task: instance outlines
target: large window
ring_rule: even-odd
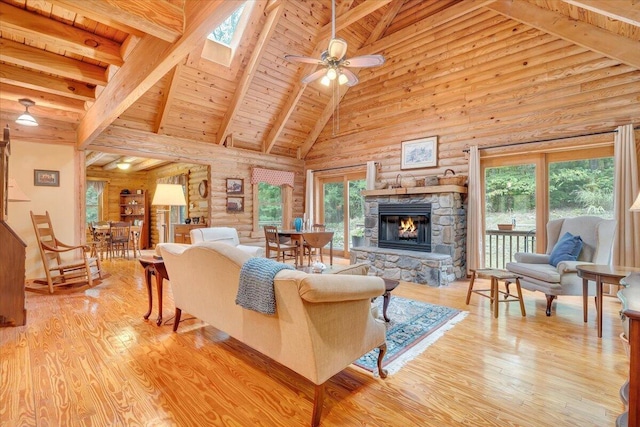
[[[614,169],[613,146],[589,149],[518,155],[483,159],[485,239],[485,263],[487,267],[504,268],[505,263],[511,261],[515,252],[544,252],[546,248],[546,225],[549,220],[588,215],[613,218],[613,193]]]
[[[279,227],[283,227],[283,203],[282,190],[281,186],[273,185],[261,182],[258,185],[258,225],[260,229],[266,225],[274,225]]]

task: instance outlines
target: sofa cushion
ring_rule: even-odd
[[[555,267],[562,261],[576,261],[579,254],[582,249],[583,243],[580,236],[575,236],[568,232],[566,232],[558,241],[554,247],[550,255],[550,264]]]
[[[355,275],[368,275],[369,269],[370,267],[368,263],[359,263],[355,264],[342,266],[335,266],[327,271],[332,274]]]

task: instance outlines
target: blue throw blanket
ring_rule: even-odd
[[[254,257],[245,262],[241,268],[238,291],[235,302],[244,308],[271,315],[275,314],[276,308],[274,285],[274,278],[277,273],[284,269],[295,270],[292,266],[266,258]]]

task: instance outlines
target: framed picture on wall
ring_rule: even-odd
[[[227,213],[235,213],[244,212],[244,198],[242,197],[238,197],[228,196],[227,199],[226,209]]]
[[[34,186],[53,186],[57,187],[60,186],[60,172],[51,170],[34,170]]]
[[[243,179],[233,178],[227,178],[226,181],[227,194],[243,194],[244,190],[243,185]]]
[[[437,167],[437,136],[413,140],[405,141],[402,142],[401,155],[401,169],[411,169],[433,167]]]

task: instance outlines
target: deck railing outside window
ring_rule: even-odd
[[[486,268],[493,268],[504,269],[507,262],[515,261],[513,256],[517,252],[535,252],[535,229],[531,230],[486,230],[485,253],[485,264]]]

